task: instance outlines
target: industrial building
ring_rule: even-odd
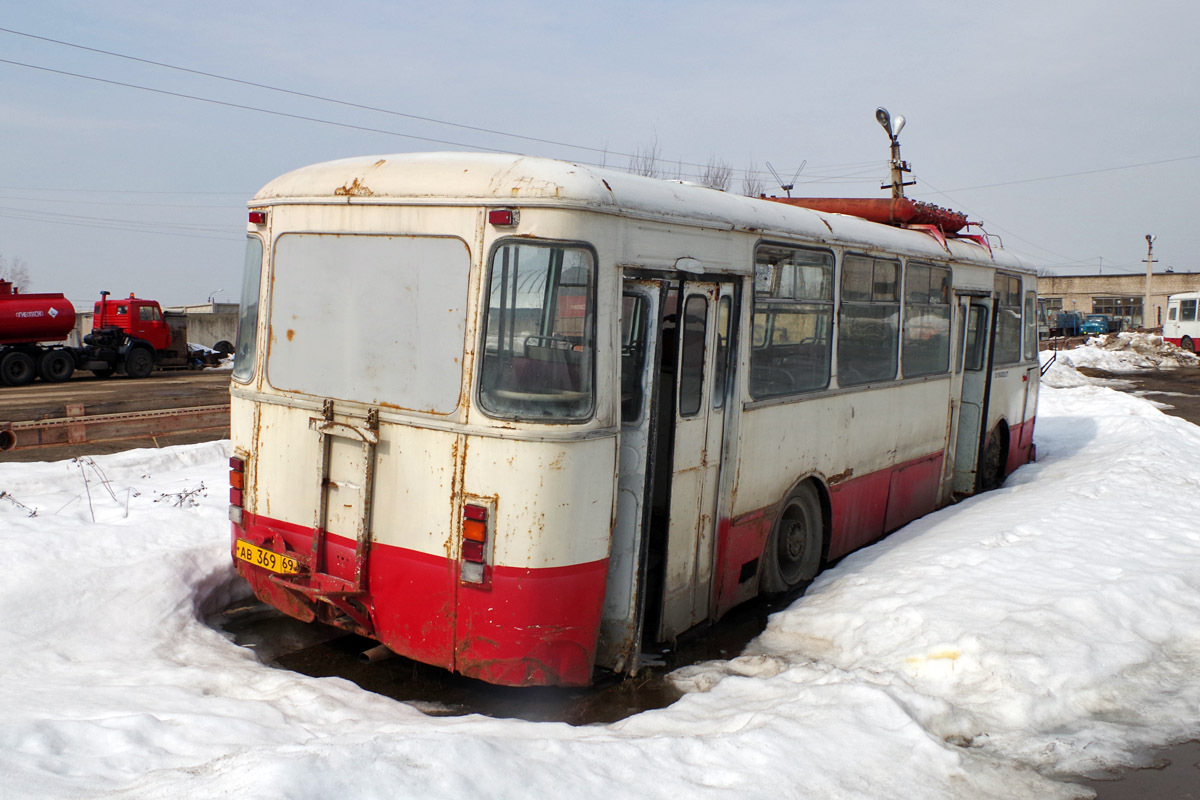
[[[1145,327],[1155,328],[1163,326],[1168,295],[1200,290],[1200,272],[1166,271],[1152,274],[1151,283],[1149,323],[1144,319],[1143,306],[1147,278],[1144,273],[1077,275],[1040,275],[1038,279],[1038,295],[1044,302],[1047,316],[1060,311],[1077,311],[1083,314],[1104,314],[1121,318],[1128,328]]]

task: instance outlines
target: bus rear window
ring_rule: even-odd
[[[367,235],[285,234],[276,243],[272,276],[269,348],[266,377],[276,389],[438,414],[451,414],[458,406],[462,381],[461,363],[465,342],[470,254],[463,240],[449,237]]]
[[[523,243],[504,243],[494,251],[490,268],[480,381],[480,406],[492,416],[515,419],[579,421],[590,417],[594,406],[593,257],[589,250],[579,247]]]

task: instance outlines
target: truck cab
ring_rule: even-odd
[[[1103,314],[1089,314],[1079,327],[1080,333],[1099,335],[1107,334],[1110,330],[1110,321],[1108,316]]]
[[[93,330],[98,330],[108,327],[115,327],[120,329],[132,338],[142,339],[153,347],[156,351],[169,349],[171,344],[171,333],[158,301],[140,299],[131,294],[128,298],[110,299],[106,297],[95,303],[93,323]]]

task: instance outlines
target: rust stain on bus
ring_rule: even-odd
[[[838,485],[850,479],[854,475],[854,471],[851,467],[844,471],[828,477],[826,483],[830,486]]]
[[[336,189],[335,188],[334,196],[361,197],[369,197],[374,195],[374,192],[364,185],[358,177],[355,177],[352,182]]]

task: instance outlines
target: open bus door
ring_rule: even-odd
[[[985,438],[995,330],[994,303],[992,296],[967,296],[959,296],[959,311],[960,325],[957,369],[961,367],[962,377],[956,425],[952,489],[955,494],[966,495],[977,491],[981,454]]]
[[[667,419],[671,429],[669,460],[661,459],[655,468],[658,476],[654,504],[669,511],[657,530],[666,530],[657,639],[667,641],[709,618],[718,515],[733,311],[733,284],[704,281],[684,281],[679,291],[676,318],[677,353],[672,396],[660,392],[659,420]],[[669,379],[671,353],[664,351],[662,367],[664,382]],[[664,348],[676,347],[670,339],[669,319],[664,321]],[[665,476],[667,498],[661,496]]]
[[[614,527],[599,661],[619,670],[635,672],[642,637],[647,630],[660,640],[668,640],[710,617],[721,469],[734,323],[734,284],[707,280],[629,279],[624,283],[621,387],[622,422],[616,523]]]

